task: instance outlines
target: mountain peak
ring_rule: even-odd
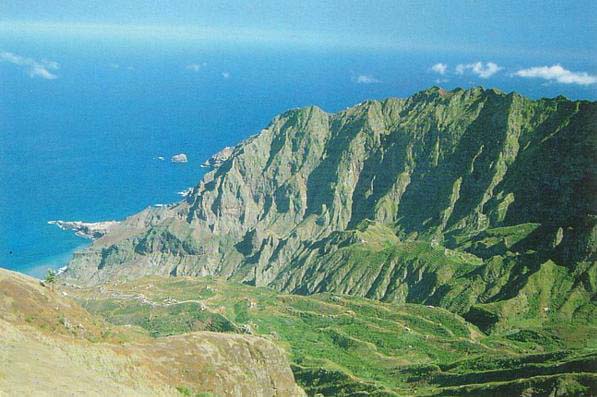
[[[473,280],[441,277],[428,282],[430,291],[407,294],[396,289],[396,282],[406,290],[417,287],[408,280],[408,273],[422,266],[439,271],[434,258],[441,258],[444,273],[455,275],[462,267],[478,273],[490,270],[489,253],[522,255],[527,249],[537,253],[535,272],[544,258],[571,269],[596,253],[590,237],[594,226],[591,186],[592,143],[595,105],[553,107],[548,101],[512,100],[501,91],[479,87],[446,91],[436,86],[403,100],[366,101],[333,116],[314,106],[294,109],[277,117],[260,133],[242,143],[200,182],[184,202],[157,212],[147,212],[121,224],[74,259],[63,277],[82,283],[96,283],[117,278],[131,278],[150,273],[181,275],[218,275],[258,286],[268,286],[288,292],[311,293],[329,291],[377,297],[382,300],[424,302],[434,293],[433,302],[464,314],[490,293],[486,284],[472,288]],[[481,249],[486,231],[496,229],[514,233],[511,237],[496,237],[493,248]],[[416,262],[384,260],[374,252],[389,246],[396,256],[404,255]],[[380,225],[384,228],[368,228],[367,237],[352,233],[365,221]],[[469,286],[465,303],[455,298],[451,291]],[[400,281],[389,276],[401,270],[404,263],[411,263]],[[522,288],[504,281],[503,290]],[[376,280],[376,271],[387,275]],[[366,259],[355,261],[362,253]],[[463,258],[453,261],[449,255]]]

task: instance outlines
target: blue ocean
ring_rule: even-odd
[[[277,114],[291,108],[314,104],[331,113],[371,98],[404,97],[436,84],[446,88],[478,86],[497,87],[505,91],[515,90],[533,98],[562,96],[595,100],[597,93],[594,87],[512,77],[509,71],[538,64],[550,65],[563,61],[561,56],[537,55],[531,60],[521,55],[450,53],[426,51],[354,50],[275,44],[234,45],[218,43],[182,42],[175,43],[114,40],[50,40],[10,37],[0,39],[0,50],[31,59],[56,62],[59,66],[52,71],[57,78],[48,79],[31,77],[23,67],[7,62],[0,63],[0,266],[38,276],[67,262],[74,251],[90,243],[47,223],[52,220],[80,220],[89,222],[122,219],[148,206],[180,200],[179,192],[198,183],[204,171],[199,165],[214,153],[259,131]],[[439,62],[455,65],[479,60],[496,62],[505,69],[487,80],[468,73],[440,75],[429,68]],[[568,69],[595,70],[595,60],[564,59]],[[187,153],[188,163],[174,163],[168,160],[176,153]]]

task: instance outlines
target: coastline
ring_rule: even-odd
[[[111,221],[92,222],[74,221],[51,220],[53,221],[48,221],[48,224],[57,226],[59,228],[64,231],[72,231],[79,237],[91,240],[95,240],[101,237],[108,232],[115,226],[121,222],[113,220]]]
[[[64,253],[43,259],[26,267],[19,269],[10,269],[38,279],[43,279],[48,271],[49,270],[59,271],[61,268],[65,267],[72,258],[75,252],[90,246],[91,242],[87,242],[80,245],[75,248]]]

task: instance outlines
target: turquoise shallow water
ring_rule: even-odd
[[[74,248],[70,251],[65,252],[54,256],[47,257],[43,257],[36,262],[29,262],[25,268],[21,269],[16,269],[23,271],[32,276],[38,278],[43,279],[50,269],[59,269],[72,258],[74,251],[85,248],[89,244],[84,243]]]
[[[204,171],[199,165],[219,149],[236,143],[266,126],[273,116],[290,108],[315,104],[328,111],[337,111],[366,99],[408,95],[435,84],[438,77],[428,68],[439,61],[453,64],[484,59],[480,54],[405,52],[344,52],[327,49],[316,49],[254,46],[236,47],[207,46],[199,43],[185,44],[101,42],[97,43],[23,40],[0,38],[0,49],[38,60],[47,59],[61,63],[55,80],[30,78],[22,67],[0,62],[0,266],[40,276],[50,267],[57,268],[66,263],[74,250],[87,245],[86,241],[46,223],[55,219],[93,221],[121,219],[152,204],[172,202],[179,199],[178,192],[197,183]],[[596,98],[595,88],[553,84],[511,78],[504,73],[489,80],[481,80],[473,76],[451,76],[438,84],[448,88],[479,85],[496,86],[508,91],[517,90],[532,97],[564,95],[575,98]],[[512,68],[530,66],[527,60],[505,58],[492,60]],[[181,151],[189,156],[188,164],[174,164],[167,159]],[[590,71],[595,64],[569,60],[567,67]],[[536,60],[530,64],[560,62],[547,56]]]

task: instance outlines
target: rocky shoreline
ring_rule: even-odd
[[[49,221],[48,224],[56,225],[61,229],[66,231],[71,230],[78,236],[84,238],[92,240],[96,240],[102,237],[114,227],[120,223],[119,221],[86,222],[78,221],[68,221],[57,220],[53,221]]]

